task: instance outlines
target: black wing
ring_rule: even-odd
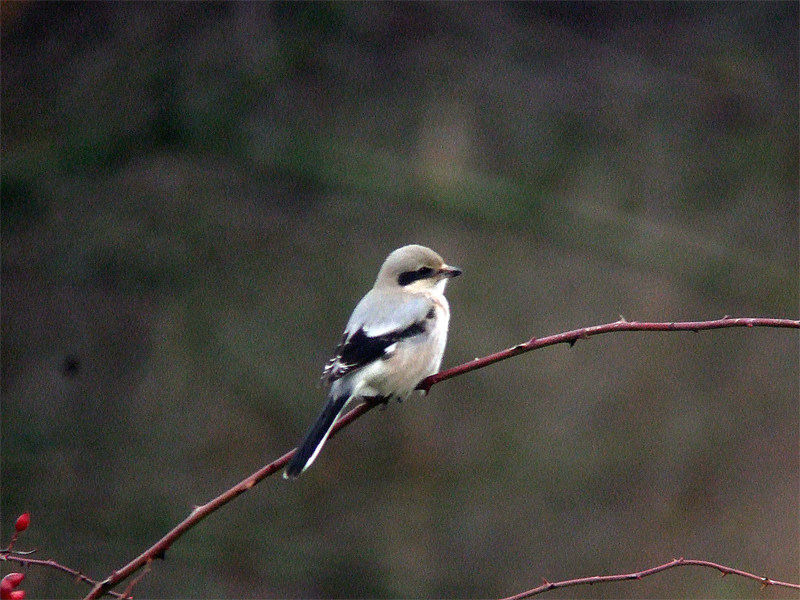
[[[416,322],[402,330],[390,332],[379,336],[369,337],[363,328],[359,328],[355,333],[350,336],[345,332],[333,358],[329,362],[323,371],[322,380],[329,384],[345,375],[374,361],[385,357],[393,344],[403,339],[424,333],[426,329],[426,320]]]

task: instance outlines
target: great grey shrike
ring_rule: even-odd
[[[322,381],[329,386],[329,391],[322,411],[299,446],[284,473],[284,478],[295,478],[313,463],[329,435],[334,424],[350,400],[360,398],[386,402],[393,397],[402,400],[408,397],[420,381],[439,370],[445,348],[450,314],[444,290],[448,280],[461,274],[458,268],[448,266],[436,252],[421,245],[408,245],[393,251],[383,263],[373,287],[358,303],[349,320],[334,356],[323,369]]]

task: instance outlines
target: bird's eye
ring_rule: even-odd
[[[419,278],[425,278],[429,277],[434,274],[434,269],[426,266],[417,270],[417,272],[419,276]]]

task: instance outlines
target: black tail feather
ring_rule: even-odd
[[[313,461],[326,440],[338,416],[346,404],[350,397],[349,393],[336,397],[329,397],[322,411],[299,446],[295,454],[289,463],[284,473],[284,478],[295,478],[303,472]]]

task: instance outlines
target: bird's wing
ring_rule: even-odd
[[[433,305],[430,299],[422,296],[402,297],[396,301],[370,292],[356,307],[333,357],[323,370],[322,381],[329,384],[349,373],[391,353],[395,344],[399,341],[425,332]]]

